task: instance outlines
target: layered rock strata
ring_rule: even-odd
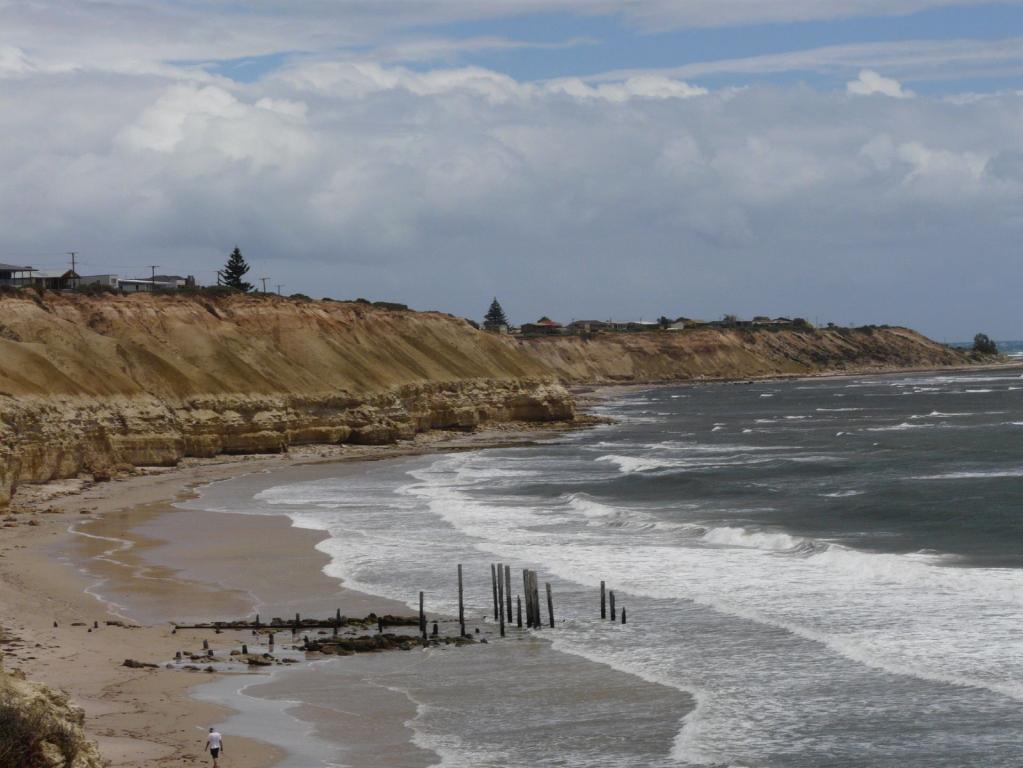
[[[575,413],[568,393],[520,350],[449,315],[377,309],[354,303],[293,301],[239,296],[223,298],[144,296],[94,298],[45,294],[0,299],[0,503],[6,503],[16,485],[91,473],[103,476],[119,466],[173,465],[185,457],[211,457],[219,454],[280,452],[293,445],[316,443],[384,444],[437,428],[470,429],[490,422],[571,420]]]
[[[964,366],[976,361],[967,353],[946,347],[905,328],[817,329],[795,326],[765,329],[709,329],[524,339],[480,332],[462,319],[436,312],[417,312],[356,302],[294,300],[271,296],[137,295],[95,297],[25,291],[0,294],[0,506],[19,483],[40,482],[88,472],[101,476],[122,465],[172,465],[186,457],[210,457],[225,453],[280,452],[293,445],[317,443],[386,444],[434,428],[471,428],[493,422],[572,420],[573,403],[563,384],[638,383]]]

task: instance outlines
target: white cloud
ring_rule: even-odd
[[[118,142],[131,153],[152,152],[180,157],[179,170],[189,175],[207,175],[232,163],[245,162],[256,170],[272,167],[285,169],[305,159],[315,147],[305,125],[306,106],[302,102],[267,98],[248,104],[221,88],[213,86],[176,85],[169,88],[133,122],[118,133]]]
[[[0,255],[77,250],[97,272],[159,263],[206,278],[236,241],[262,272],[304,293],[395,298],[417,305],[471,313],[497,290],[518,319],[538,314],[639,316],[663,311],[712,316],[727,311],[758,310],[921,324],[940,331],[968,306],[987,330],[1011,323],[1007,282],[977,283],[970,275],[1005,273],[1004,255],[1020,237],[1018,127],[1023,117],[1023,95],[1007,93],[969,101],[853,98],[801,88],[753,87],[733,92],[705,92],[673,77],[637,77],[611,82],[521,82],[486,69],[457,67],[421,70],[371,63],[300,62],[255,83],[174,81],[82,71],[56,76],[29,72],[6,81],[0,92]]]
[[[847,93],[866,96],[878,94],[896,98],[910,98],[914,96],[913,92],[905,89],[899,81],[884,77],[875,71],[865,69],[860,72],[856,80],[851,81],[846,84]]]
[[[448,68],[420,71],[361,61],[297,62],[266,78],[268,87],[280,83],[290,88],[343,98],[360,98],[386,91],[402,91],[426,97],[457,93],[485,98],[493,103],[542,98],[554,95],[565,95],[582,101],[597,100],[622,104],[632,99],[675,99],[706,95],[707,89],[660,75],[640,75],[617,82],[592,85],[579,78],[563,78],[537,83],[519,82],[509,76],[479,67]]]
[[[791,72],[815,72],[829,74],[854,74],[863,70],[882,70],[897,77],[919,81],[936,80],[952,81],[963,78],[1023,74],[1023,37],[995,40],[908,40],[880,43],[858,43],[823,47],[750,57],[706,61],[653,70],[614,70],[585,77],[588,82],[616,81],[642,75],[656,75],[686,79],[720,75],[741,75],[760,76]]]
[[[573,46],[590,42],[582,37],[542,44],[487,36],[459,40],[443,39],[422,30],[459,21],[491,20],[531,13],[558,12],[589,16],[615,16],[649,31],[688,27],[708,27],[903,14],[946,6],[980,5],[990,0],[685,0],[633,0],[627,3],[610,3],[605,0],[427,0],[397,3],[374,0],[255,0],[245,3],[185,3],[174,0],[136,0],[132,2],[67,2],[63,0],[0,3],[0,29],[4,38],[0,52],[0,76],[31,65],[36,71],[61,72],[84,70],[179,76],[188,68],[167,62],[207,62],[296,52],[309,55],[330,55],[342,51],[387,61],[436,61],[474,50]],[[1018,44],[1001,53],[1019,62]],[[880,63],[857,61],[858,66],[879,67]],[[693,75],[667,72],[667,76],[687,78]],[[911,42],[906,49],[912,57],[915,44]],[[772,57],[758,57],[768,66]],[[699,72],[704,65],[696,64],[691,71]],[[929,44],[934,48],[955,42]]]
[[[550,81],[544,85],[542,90],[548,93],[562,93],[580,99],[601,99],[609,102],[622,103],[634,98],[655,99],[665,99],[688,98],[707,94],[709,90],[660,75],[649,74],[630,77],[616,83],[604,83],[592,86],[578,78],[563,78]]]

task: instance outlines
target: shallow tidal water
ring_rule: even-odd
[[[322,765],[361,764],[330,726],[357,685],[374,686],[406,701],[412,745],[387,764],[472,766],[920,766],[1018,766],[1023,684],[1023,374],[1017,370],[656,388],[624,395],[599,409],[619,422],[536,446],[279,472],[256,484],[232,481],[211,486],[189,507],[254,514],[287,514],[298,525],[330,533],[320,547],[333,558],[327,572],[364,591],[411,602],[422,588],[431,613],[456,613],[455,563],[464,564],[471,621],[488,629],[491,562],[511,563],[515,592],[521,592],[521,568],[533,568],[553,586],[558,627],[468,649],[399,654],[400,662],[329,661],[247,689],[247,696],[288,702],[285,709],[313,724],[303,731]],[[602,578],[628,611],[628,625],[600,622],[598,594]]]

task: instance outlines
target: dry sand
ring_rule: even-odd
[[[159,469],[101,484],[74,480],[21,488],[0,530],[0,627],[6,636],[1,648],[6,669],[22,669],[28,677],[67,691],[86,712],[86,728],[112,766],[146,767],[202,764],[206,727],[230,714],[222,708],[190,698],[188,689],[216,678],[218,674],[164,669],[177,650],[199,652],[205,638],[217,649],[235,647],[247,639],[239,633],[182,630],[173,635],[169,620],[242,618],[253,615],[255,593],[275,606],[301,611],[301,605],[339,605],[349,617],[377,613],[409,613],[404,605],[347,590],[321,572],[329,558],[313,548],[324,534],[292,527],[286,518],[212,514],[175,508],[171,502],[189,497],[197,486],[251,472],[265,472],[299,463],[356,460],[524,443],[537,437],[536,429],[506,428],[472,434],[432,433],[405,445],[377,447],[312,447],[277,456],[226,458],[188,462],[175,469]],[[260,768],[273,765],[284,756],[270,744],[238,737],[225,740],[225,755],[232,765]],[[122,666],[126,658],[156,664],[158,668],[135,669]],[[155,565],[147,555],[159,547],[162,562]],[[287,564],[269,572],[265,563]],[[106,625],[106,621],[123,621],[126,626]],[[396,711],[398,723],[408,714]],[[159,537],[138,531],[158,531]]]

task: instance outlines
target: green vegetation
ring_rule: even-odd
[[[236,246],[230,256],[222,272],[222,276],[224,285],[231,288],[245,292],[250,292],[253,288],[252,284],[244,281],[244,276],[248,273],[250,268],[244,259],[238,247]]]
[[[374,301],[371,305],[377,308],[392,311],[408,311],[409,307],[405,304],[396,302],[380,301]]]
[[[507,327],[508,321],[502,307],[495,296],[485,316],[483,326],[487,331],[496,331],[500,330],[502,326]]]
[[[998,354],[997,344],[984,333],[979,333],[975,335],[973,345],[973,351],[985,355],[994,355]]]
[[[54,717],[47,709],[42,701],[23,702],[18,700],[8,691],[0,691],[0,766],[23,768],[51,768],[54,764],[51,758],[55,749],[66,767],[73,765],[80,751],[80,742],[74,728]]]

